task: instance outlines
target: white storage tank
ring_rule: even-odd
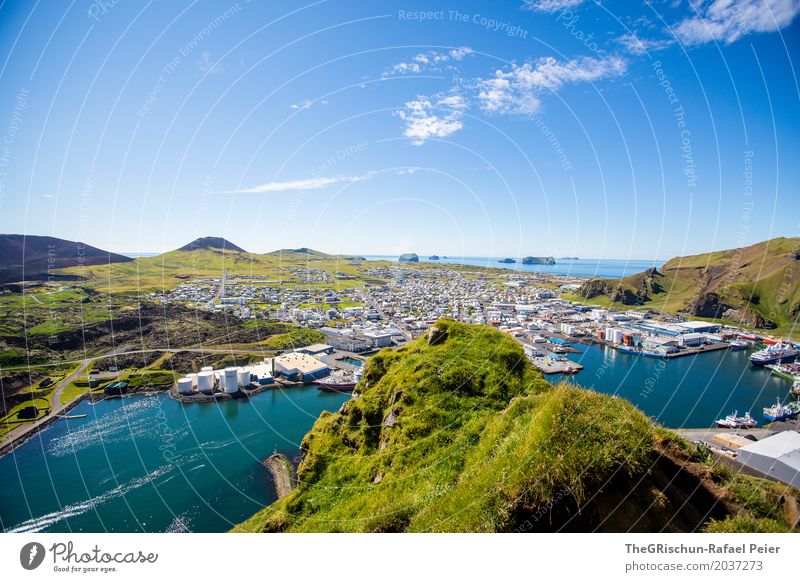
[[[188,378],[192,380],[192,386],[196,388],[198,383],[197,378],[198,374],[196,373],[190,373],[186,375],[186,378]]]
[[[192,379],[188,377],[178,379],[178,390],[179,394],[183,394],[184,395],[193,393],[193,383]]]
[[[198,375],[197,379],[198,381],[198,391],[205,393],[212,393],[214,385],[214,377],[212,371],[201,371]]]
[[[210,366],[205,366],[201,368],[201,372],[209,372],[213,371],[213,368]]]
[[[225,392],[230,393],[234,393],[238,391],[238,383],[237,376],[238,368],[230,367],[225,369],[224,374],[224,388]]]
[[[249,385],[251,381],[251,375],[249,369],[240,369],[237,374],[238,382],[238,386],[241,388]]]

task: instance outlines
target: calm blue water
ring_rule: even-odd
[[[627,399],[664,426],[675,428],[686,427],[695,428],[713,426],[715,420],[725,416],[736,409],[741,413],[749,411],[760,424],[764,423],[762,409],[775,403],[777,397],[788,402],[791,382],[772,375],[766,369],[749,365],[748,357],[752,350],[729,351],[723,350],[667,360],[630,355],[604,346],[586,346],[575,344],[582,354],[567,354],[570,359],[583,365],[585,369],[571,377],[570,381],[603,393],[614,394]],[[563,375],[548,375],[547,379],[552,382],[564,381]]]
[[[85,402],[74,409],[74,414],[88,413],[87,419],[59,421],[0,460],[0,529],[7,531],[93,532],[112,531],[225,531],[276,499],[271,476],[260,462],[275,450],[297,456],[300,442],[322,410],[335,411],[351,395],[322,392],[313,387],[266,391],[250,400],[181,406],[165,394],[108,400],[92,406]],[[761,422],[761,408],[774,403],[776,397],[787,398],[791,383],[749,365],[747,351],[720,351],[666,361],[627,355],[605,347],[575,345],[582,353],[569,356],[586,367],[567,381],[626,398],[662,424],[671,427],[706,427],[733,410],[750,411]],[[565,375],[547,376],[551,382],[564,381]]]
[[[344,357],[339,360],[340,361],[349,364],[353,366],[363,367],[364,363],[360,360],[355,358],[348,357]]]
[[[520,258],[516,264],[506,264],[497,262],[504,257],[454,257],[442,258],[437,261],[430,261],[427,256],[419,256],[420,262],[443,264],[449,263],[454,264],[469,265],[486,268],[501,268],[523,272],[547,273],[552,274],[612,278],[620,278],[641,272],[651,267],[661,268],[665,261],[659,261],[590,259],[583,259],[572,261],[556,259],[556,265],[523,265]],[[368,256],[364,257],[369,260],[376,260],[399,261],[397,256]]]
[[[276,450],[292,457],[298,454],[300,441],[323,410],[335,411],[350,395],[322,392],[312,386],[287,390],[276,389],[254,396],[251,400],[182,405],[165,394],[105,400],[93,406],[83,401],[71,414],[89,414],[86,419],[58,421],[26,443],[0,459],[0,527],[3,531],[102,532],[225,531],[275,500],[272,477],[260,462]]]

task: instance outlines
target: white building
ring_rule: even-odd
[[[387,347],[392,345],[392,334],[381,331],[373,330],[365,331],[362,335],[368,340],[372,341],[374,347],[378,348]]]
[[[744,465],[782,482],[795,487],[800,487],[800,434],[792,430],[787,430],[739,448],[737,452],[737,459]]]
[[[274,372],[290,378],[298,378],[305,382],[310,382],[328,375],[330,373],[330,369],[327,365],[313,357],[306,354],[295,352],[279,356],[273,359]]]

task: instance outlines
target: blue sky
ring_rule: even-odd
[[[0,140],[0,232],[54,235],[117,251],[158,252],[175,248],[199,236],[223,236],[253,252],[307,246],[330,252],[370,254],[428,253],[471,256],[577,255],[583,257],[653,259],[742,246],[772,237],[799,235],[800,94],[796,66],[800,37],[799,0],[714,0],[639,3],[548,0],[521,2],[234,2],[148,3],[123,0],[56,2],[5,1],[0,5]]]

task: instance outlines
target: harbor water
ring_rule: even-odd
[[[0,525],[3,531],[34,532],[155,532],[173,531],[224,532],[276,499],[271,475],[261,461],[276,451],[295,458],[301,440],[323,410],[336,411],[351,395],[319,391],[314,386],[266,391],[249,399],[182,405],[165,394],[108,399],[91,406],[87,401],[80,403],[70,414],[87,414],[86,418],[57,421],[0,460]]]
[[[603,345],[588,346],[572,344],[581,354],[566,354],[569,359],[582,365],[584,369],[567,380],[603,393],[619,396],[631,402],[660,424],[672,428],[699,428],[713,426],[715,421],[736,410],[741,414],[749,410],[760,425],[765,423],[762,414],[763,407],[774,405],[777,397],[786,402],[790,399],[791,382],[773,375],[767,369],[750,365],[748,357],[752,350],[720,350],[666,360],[624,353]],[[545,377],[553,383],[564,381],[565,375],[556,374]]]
[[[302,438],[323,410],[336,411],[351,395],[318,391],[314,386],[262,392],[251,399],[183,406],[165,394],[105,400],[93,406],[83,401],[71,414],[87,414],[87,418],[57,421],[0,460],[0,525],[4,531],[91,532],[225,531],[276,499],[271,476],[261,462],[275,450],[296,459]],[[582,353],[568,355],[586,368],[574,376],[548,375],[550,382],[567,381],[630,400],[660,424],[670,427],[707,427],[734,410],[749,411],[763,424],[762,407],[774,404],[776,397],[787,400],[791,382],[772,376],[767,369],[750,367],[747,351],[718,351],[667,360],[628,355],[607,347],[575,345]]]

